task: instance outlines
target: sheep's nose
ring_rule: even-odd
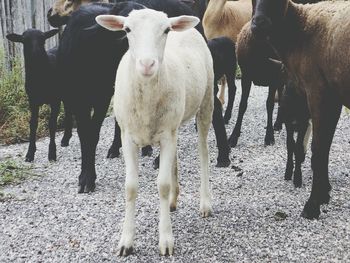
[[[259,37],[265,37],[270,33],[272,25],[271,19],[265,16],[254,16],[252,20],[251,27],[252,33]]]
[[[151,69],[155,64],[155,60],[153,59],[148,58],[146,59],[142,59],[140,60],[140,64],[146,69]]]

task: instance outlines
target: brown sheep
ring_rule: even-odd
[[[329,203],[331,186],[329,182],[328,167],[329,153],[336,126],[340,116],[342,105],[350,108],[350,51],[349,47],[350,35],[350,3],[344,1],[328,2],[306,5],[295,4],[288,0],[279,0],[278,4],[273,0],[256,0],[255,13],[253,17],[251,29],[255,36],[268,41],[277,51],[300,91],[306,95],[313,125],[312,155],[311,162],[313,173],[313,181],[311,194],[303,210],[302,216],[309,219],[318,218],[320,214],[320,205]]]
[[[247,107],[247,103],[251,87],[252,81],[255,85],[262,86],[269,86],[269,94],[266,102],[267,114],[267,125],[265,139],[265,145],[270,145],[274,144],[274,128],[272,122],[273,109],[276,90],[282,91],[282,89],[285,83],[286,77],[283,71],[283,67],[281,63],[276,61],[277,57],[274,51],[266,42],[260,41],[253,36],[250,29],[250,21],[243,28],[238,37],[236,47],[237,60],[241,69],[242,75],[241,79],[242,87],[241,101],[240,101],[238,117],[235,127],[229,139],[230,147],[235,147],[241,132],[241,128],[243,117]],[[275,130],[283,129],[279,114],[275,124]]]
[[[103,3],[107,3],[110,1],[106,0],[55,0],[53,4],[52,8],[50,8],[48,12],[47,17],[51,26],[58,27],[63,25],[67,23],[68,18],[71,14],[73,12],[79,8],[80,6],[91,3],[95,3],[99,2]]]
[[[235,43],[236,43],[238,35],[244,25],[251,19],[252,13],[252,4],[251,0],[228,1],[226,0],[211,0],[209,2],[203,18],[203,25],[205,34],[208,40],[221,36],[225,36],[231,39]]]
[[[202,20],[203,25],[205,34],[208,40],[219,37],[224,36],[229,38],[235,43],[236,43],[238,35],[244,25],[251,19],[252,13],[252,4],[251,0],[228,1],[226,0],[211,0],[208,4]],[[224,78],[221,84],[222,84],[219,90],[218,96],[222,104],[224,104],[225,86],[226,82]]]
[[[255,85],[262,86],[269,86],[269,94],[266,102],[267,114],[267,126],[265,140],[265,145],[270,145],[274,144],[274,130],[278,131],[282,129],[282,123],[280,114],[280,110],[278,110],[277,118],[274,126],[272,126],[272,115],[274,106],[274,102],[278,102],[280,106],[279,97],[277,94],[281,94],[282,89],[286,82],[286,76],[281,70],[282,68],[280,63],[276,63],[276,59],[279,59],[277,54],[269,44],[264,41],[260,41],[252,35],[249,21],[242,29],[237,39],[237,59],[241,69],[242,75],[242,92],[238,118],[235,127],[229,139],[231,147],[235,147],[238,141],[238,137],[240,136],[243,116],[247,107],[247,102],[249,95],[252,81]],[[307,2],[317,0],[293,0],[304,4]]]

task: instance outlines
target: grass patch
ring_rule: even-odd
[[[33,167],[19,164],[11,160],[5,160],[7,161],[0,162],[0,187],[3,187],[7,185],[13,184],[17,184],[24,180],[25,179],[31,176],[38,176],[38,175],[32,172]]]
[[[241,70],[239,66],[240,65],[237,65],[236,78],[237,79],[241,79],[241,74],[242,76]]]
[[[24,86],[24,70],[21,59],[16,58],[12,59],[12,68],[8,70],[5,63],[5,55],[4,50],[0,48],[0,144],[9,144],[27,141],[29,136],[29,127],[30,113],[28,101]],[[50,114],[50,110],[49,106],[45,105],[40,108],[38,124],[37,135],[39,137],[47,136],[49,134],[48,127],[48,122]],[[63,118],[64,114],[62,105],[58,120],[58,127],[59,129],[63,127]]]
[[[13,196],[9,194],[3,193],[0,189],[0,202],[4,202],[10,200]]]

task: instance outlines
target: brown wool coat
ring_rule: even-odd
[[[225,36],[229,38],[236,43],[237,37],[243,26],[251,19],[252,13],[252,5],[251,0],[228,1],[226,0],[211,0],[208,4],[206,11],[203,18],[203,25],[206,37],[209,39],[212,39],[221,36]]]

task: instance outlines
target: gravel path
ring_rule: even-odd
[[[175,255],[171,257],[160,257],[158,250],[158,197],[156,185],[156,173],[151,166],[153,157],[140,159],[140,185],[137,206],[135,254],[125,258],[119,258],[116,253],[124,210],[124,165],[121,158],[110,160],[105,157],[114,132],[112,118],[106,118],[98,147],[96,164],[98,176],[96,193],[88,194],[77,194],[77,178],[80,167],[80,150],[78,138],[75,133],[69,148],[58,147],[58,161],[52,164],[47,161],[48,138],[38,141],[34,172],[44,176],[29,179],[19,185],[7,187],[4,192],[12,194],[13,198],[0,204],[0,262],[99,262],[103,261],[124,262],[311,262],[350,262],[350,143],[350,115],[342,114],[331,150],[329,170],[333,191],[330,205],[321,207],[323,211],[319,220],[309,221],[298,216],[309,194],[311,185],[310,151],[303,167],[303,185],[301,189],[295,189],[292,183],[283,180],[286,156],[285,131],[275,134],[276,146],[263,146],[266,119],[265,102],[268,88],[252,88],[251,96],[238,146],[231,153],[232,164],[242,169],[243,173],[231,168],[215,168],[216,152],[213,129],[210,133],[209,144],[211,151],[211,181],[214,215],[206,220],[199,217],[199,186],[197,142],[193,121],[182,128],[179,138],[180,197],[177,211],[172,214],[173,231],[175,239]],[[0,158],[10,157],[22,163],[28,144],[0,147]],[[231,133],[238,108],[239,94],[235,104],[233,118],[227,129]],[[287,216],[285,220],[276,220],[276,212],[284,212]]]

